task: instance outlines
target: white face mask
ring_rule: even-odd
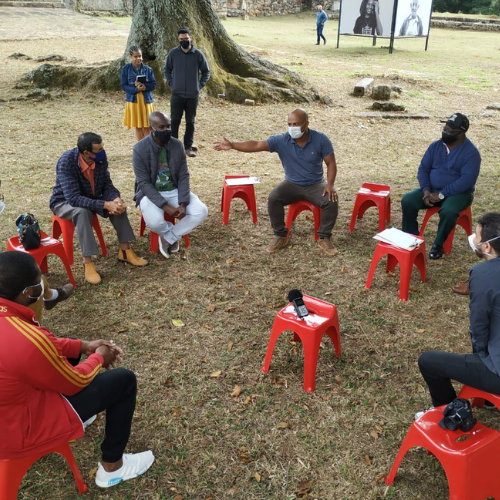
[[[25,288],[22,293],[23,293],[30,288],[36,288],[37,286],[41,286],[41,292],[39,296],[35,297],[28,295],[29,298],[36,301],[37,300],[41,298],[44,294],[44,285],[43,278],[42,278],[39,284],[30,286]]]
[[[484,255],[491,255],[491,254],[484,252],[483,252],[477,248],[478,247],[474,244],[475,232],[468,237],[468,239],[469,245],[473,252],[478,253],[478,252]],[[500,235],[484,242],[480,242],[479,244],[481,245],[495,240],[499,238],[500,238]]]
[[[301,129],[301,127],[300,126],[296,126],[294,127],[288,127],[288,132],[290,136],[294,139],[298,139],[302,137],[304,133]]]

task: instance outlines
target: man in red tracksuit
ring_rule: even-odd
[[[0,256],[0,459],[15,459],[48,449],[67,440],[78,438],[84,434],[84,422],[100,412],[106,410],[106,425],[105,438],[101,447],[103,457],[96,474],[96,484],[101,487],[108,487],[144,473],[153,463],[154,457],[151,451],[135,454],[123,454],[129,438],[136,397],[136,375],[129,370],[119,368],[100,373],[101,368],[114,368],[123,351],[111,341],[100,340],[90,341],[57,338],[35,320],[33,311],[27,307],[45,293],[41,272],[33,257],[23,252],[2,252]],[[77,364],[81,354],[87,355],[86,360]]]

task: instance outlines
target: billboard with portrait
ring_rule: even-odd
[[[340,19],[339,34],[350,34],[385,37],[390,37],[394,11],[394,0],[345,0],[341,2],[341,14]]]
[[[394,36],[409,36],[413,37],[420,36],[428,37],[432,5],[432,0],[399,0],[398,5]]]

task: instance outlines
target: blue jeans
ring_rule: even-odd
[[[178,133],[183,113],[185,113],[185,124],[184,145],[185,149],[189,149],[192,147],[194,138],[195,124],[196,113],[198,102],[198,97],[190,98],[185,98],[172,94],[171,99],[171,120],[172,136],[178,139]]]
[[[319,24],[321,25],[317,25],[317,44],[321,43],[320,42],[320,38],[322,38],[325,43],[326,41],[326,39],[323,34],[324,24]]]

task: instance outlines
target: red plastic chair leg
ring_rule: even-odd
[[[47,451],[19,459],[11,460],[0,460],[0,500],[16,500],[19,488],[23,478],[30,467],[40,458],[50,453],[59,453],[65,458],[72,471],[79,493],[82,494],[86,492],[88,488],[83,479],[80,472],[69,443],[65,443],[55,447]]]

